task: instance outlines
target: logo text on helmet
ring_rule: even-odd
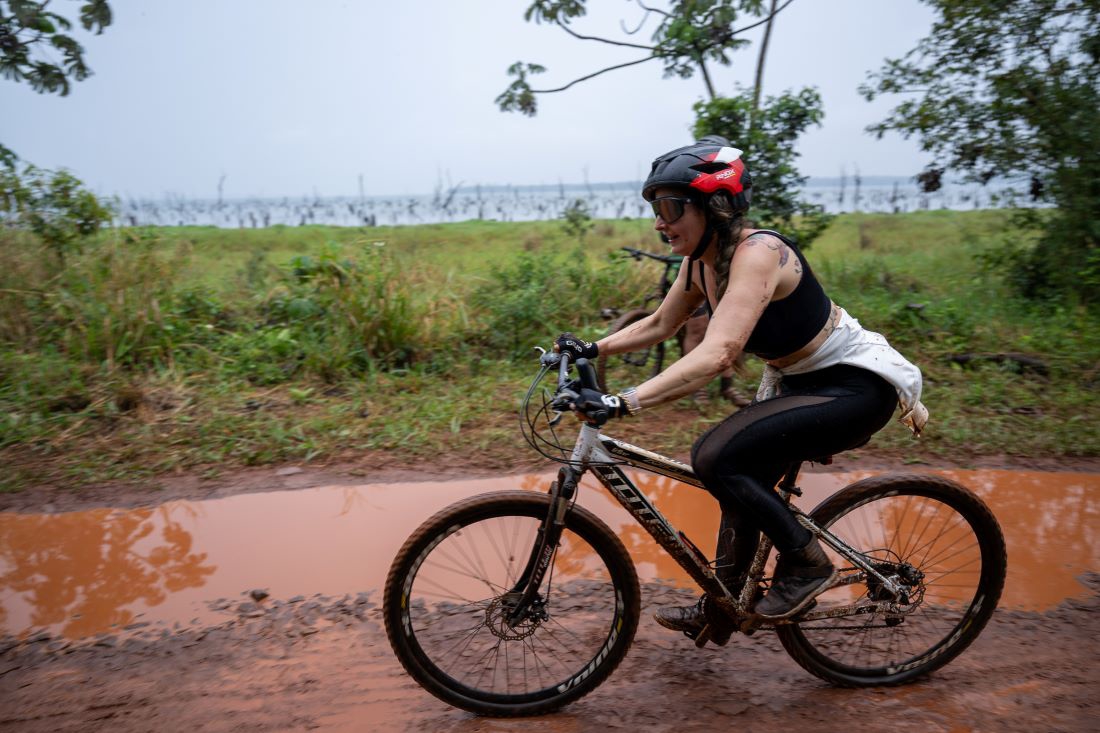
[[[722,180],[731,177],[736,174],[736,171],[732,169],[727,169],[716,174],[715,177],[718,180]]]

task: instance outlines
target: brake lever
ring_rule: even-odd
[[[550,367],[557,366],[561,359],[561,354],[557,352],[547,350],[535,345],[534,350],[538,351],[540,355],[540,365],[544,367]]]
[[[551,403],[556,412],[561,413],[569,409],[569,404],[578,401],[581,395],[572,389],[567,387],[559,391],[555,396]]]
[[[554,397],[550,404],[556,416],[548,421],[548,425],[551,427],[558,425],[566,413],[571,411],[569,408],[569,403],[579,399],[579,394],[570,389],[566,388],[559,391]]]

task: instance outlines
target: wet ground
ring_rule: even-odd
[[[475,481],[331,486],[126,509],[98,508],[72,513],[0,513],[0,730],[284,730],[288,729],[511,730],[515,724],[472,717],[437,701],[408,680],[388,649],[379,611],[382,579],[399,544],[427,515],[461,497],[503,488],[545,489],[547,476],[533,475]],[[701,730],[734,725],[749,731],[794,725],[803,730],[1098,730],[1100,711],[1092,702],[1100,677],[1095,660],[1100,647],[1099,474],[991,471],[943,472],[975,490],[995,510],[1009,544],[1009,577],[999,612],[971,650],[927,681],[893,690],[849,691],[829,688],[793,664],[771,634],[735,638],[727,648],[701,650],[647,619],[652,607],[693,598],[684,574],[594,484],[585,487],[579,500],[613,526],[630,549],[645,584],[646,617],[624,665],[596,692],[562,712],[530,722],[530,731],[586,731],[597,727]],[[708,550],[717,522],[710,496],[658,476],[638,481],[673,523]],[[860,475],[830,473],[804,476],[806,507]]]

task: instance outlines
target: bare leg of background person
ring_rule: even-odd
[[[743,394],[733,386],[732,370],[720,378],[720,392],[722,396],[738,407],[744,407],[751,404],[751,399]],[[742,365],[744,360],[744,354],[738,356],[738,365]]]

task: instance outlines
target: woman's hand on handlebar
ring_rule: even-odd
[[[573,411],[580,420],[598,425],[602,425],[610,419],[623,417],[629,414],[627,406],[619,396],[604,393],[594,389],[573,385],[576,389],[568,389],[562,390],[554,401],[555,408],[562,409],[568,408]]]
[[[597,357],[599,350],[596,343],[586,341],[578,337],[571,333],[567,332],[561,334],[556,340],[554,346],[554,351],[560,353],[568,353],[573,362],[580,358],[593,359]]]

